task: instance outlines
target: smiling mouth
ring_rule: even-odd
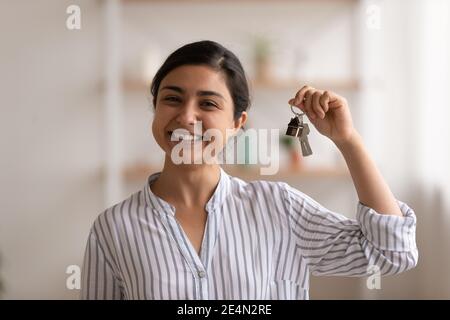
[[[169,136],[171,141],[189,141],[194,142],[199,141],[203,141],[203,136],[200,135],[186,134],[181,133],[172,131],[168,131]]]

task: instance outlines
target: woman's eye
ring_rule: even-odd
[[[165,97],[164,100],[170,102],[178,102],[181,100],[178,97],[174,96],[167,96],[169,97]]]
[[[209,108],[216,107],[218,106],[213,102],[211,101],[203,101],[202,103],[201,101],[201,106],[204,106]]]

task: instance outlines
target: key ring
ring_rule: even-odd
[[[303,112],[299,113],[294,111],[293,109],[293,105],[290,105],[291,111],[297,116],[303,116],[306,114]]]

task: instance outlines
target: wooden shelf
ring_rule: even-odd
[[[346,168],[330,167],[295,169],[286,169],[280,168],[279,172],[273,175],[261,175],[259,165],[224,165],[223,168],[228,174],[238,177],[246,181],[259,180],[282,181],[291,181],[296,179],[315,178],[345,178],[350,177],[348,170]]]
[[[295,2],[318,2],[317,0],[121,0],[122,3],[127,4],[143,4],[150,3],[148,4],[155,3],[200,3],[204,4],[211,3],[233,3],[237,2],[242,3],[255,3],[259,4],[264,3]],[[360,0],[320,0],[319,2],[330,2],[338,1],[342,3],[355,3]]]
[[[299,90],[305,83],[316,88],[340,91],[357,91],[360,87],[360,82],[356,79],[350,78],[348,79],[322,79],[304,80],[300,79],[286,80],[272,80],[268,81],[250,80],[249,84],[252,89],[257,90],[261,89],[266,90]],[[137,80],[127,79],[122,80],[122,87],[125,92],[143,92],[150,93],[150,89],[151,81],[146,82]]]
[[[146,92],[150,93],[150,91],[151,81],[146,82],[146,81],[133,80],[129,79],[124,79],[122,82],[122,87],[125,92]]]
[[[223,165],[222,167],[228,174],[242,179],[246,181],[259,180],[282,181],[291,181],[297,179],[313,178],[318,179],[331,178],[335,179],[350,178],[347,168],[335,167],[329,167],[305,169],[294,170],[282,169],[275,175],[260,175],[260,167],[257,165]],[[162,166],[155,166],[143,164],[138,164],[133,166],[125,167],[122,173],[125,182],[137,182],[145,180],[150,174],[161,171]]]
[[[265,81],[251,80],[250,85],[255,89],[277,90],[290,89],[300,89],[303,85],[307,84],[313,87],[321,89],[325,89],[341,91],[341,90],[350,91],[354,91],[360,89],[360,82],[356,79],[351,78],[347,79],[297,79],[275,80]]]

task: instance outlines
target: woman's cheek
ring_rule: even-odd
[[[152,123],[151,128],[153,136],[158,145],[163,149],[164,149],[165,139],[165,133],[164,126],[162,126],[162,122],[155,114],[155,116]]]
[[[157,118],[155,117],[152,122],[151,129],[152,133],[155,138],[157,138],[157,133],[158,135],[157,128]]]

